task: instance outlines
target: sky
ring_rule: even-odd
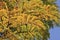
[[[58,27],[54,27],[56,28],[50,29],[50,39],[48,40],[60,40],[60,28]]]
[[[60,11],[60,0],[57,0],[56,3],[58,6]]]
[[[56,27],[54,28],[49,30],[50,32],[50,39],[48,40],[60,40],[60,27]],[[60,9],[60,0],[57,0],[56,3],[59,7],[59,11]]]
[[[57,0],[56,3],[59,7],[60,5],[60,0]]]

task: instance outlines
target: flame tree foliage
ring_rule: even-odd
[[[58,13],[59,12],[55,3],[54,4],[55,0],[0,0],[0,40],[6,40],[4,39],[11,40],[48,40],[49,36],[49,29],[53,27],[55,24],[58,25],[59,25],[60,20],[59,22],[60,17]]]

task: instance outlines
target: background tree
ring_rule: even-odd
[[[8,40],[49,40],[47,39],[51,36],[49,36],[50,34],[49,33],[49,29],[54,27],[54,25],[59,25],[60,23],[59,24],[60,20],[60,15],[56,5],[54,2],[56,1],[54,0],[0,0],[0,39],[3,40],[7,39]]]

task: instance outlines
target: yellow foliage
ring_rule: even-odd
[[[0,37],[1,40],[5,40],[7,37],[8,39],[7,40],[34,40],[36,37],[36,40],[40,40],[40,39],[44,40],[48,40],[49,34],[49,32],[48,31],[51,26],[50,25],[54,26],[53,25],[53,22],[58,23],[60,22],[59,20],[60,16],[58,13],[58,11],[57,6],[49,2],[54,2],[51,0],[44,0],[46,1],[42,0],[2,0],[4,1],[1,0],[0,5],[0,32],[4,33],[1,35],[4,35]]]

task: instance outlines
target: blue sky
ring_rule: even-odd
[[[58,6],[60,11],[60,0],[57,0],[56,3]]]
[[[56,2],[59,7],[60,5],[60,0],[57,0]]]
[[[60,27],[56,27],[52,29],[50,29],[50,39],[48,40],[60,40]],[[59,11],[60,9],[60,0],[57,0],[56,3],[59,7]]]
[[[54,27],[56,28],[50,29],[50,39],[48,40],[60,40],[60,28],[58,27]]]

